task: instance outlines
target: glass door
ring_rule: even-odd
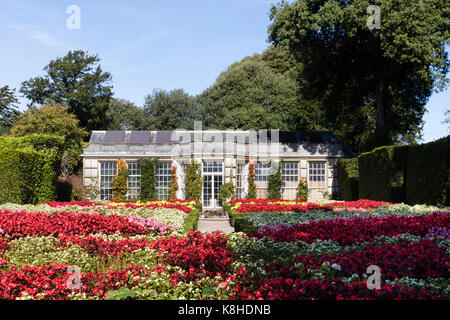
[[[219,198],[219,190],[223,183],[223,163],[215,161],[205,161],[203,164],[203,197],[202,195],[203,203],[203,207],[208,208],[221,208],[222,204]]]

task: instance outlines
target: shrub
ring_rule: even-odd
[[[412,204],[450,205],[450,135],[434,142],[421,145],[410,146],[408,150],[408,159],[407,196],[407,203]]]
[[[338,162],[338,171],[339,193],[341,200],[350,201],[359,200],[359,179],[358,162],[358,158],[349,158],[347,159],[340,159]]]
[[[296,196],[297,200],[307,201],[309,193],[307,179],[305,178],[300,178],[299,183],[297,189],[297,194]]]
[[[127,164],[125,160],[120,158],[117,162],[117,172],[114,178],[113,187],[113,194],[115,199],[125,199],[127,192],[127,181],[128,173]]]
[[[256,198],[256,194],[255,175],[255,165],[252,163],[249,164],[248,184],[248,192],[246,198],[249,199],[254,199]]]
[[[9,137],[0,137],[0,203],[10,202],[17,203],[35,203],[56,200],[56,184],[60,169],[61,155],[61,148],[64,144],[64,138],[54,136],[38,135],[17,138]]]
[[[194,200],[199,201],[201,200],[202,188],[203,181],[202,180],[200,164],[194,162],[194,160],[190,160],[192,161],[186,167],[186,172],[184,180],[185,188],[185,200]]]
[[[235,188],[231,180],[229,182],[225,183],[220,187],[219,192],[219,197],[222,202],[223,203],[224,203],[228,200],[230,200],[234,198],[235,194]]]
[[[271,199],[281,199],[282,194],[282,178],[281,167],[280,165],[277,171],[277,172],[273,174],[268,177],[268,198]]]
[[[156,170],[159,165],[158,159],[140,159],[139,164],[141,172],[141,183],[140,200],[152,200],[157,198],[156,187]]]
[[[359,198],[367,199],[396,202],[404,202],[406,197],[406,183],[408,150],[408,146],[385,146],[374,149],[373,151],[361,154],[358,158],[359,176]]]

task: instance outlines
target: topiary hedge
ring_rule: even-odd
[[[359,176],[359,198],[395,202],[405,202],[406,196],[406,182],[407,172],[408,150],[408,146],[385,146],[374,149],[373,151],[361,154],[358,158]]]
[[[192,231],[194,231],[198,229],[198,223],[201,209],[195,208],[190,212],[189,211],[188,216],[184,223],[184,232],[186,233]]]
[[[339,188],[340,200],[350,201],[359,200],[359,177],[358,162],[358,158],[348,158],[346,159],[339,159],[338,164],[338,176]]]
[[[407,194],[407,203],[412,204],[420,204],[441,205],[450,206],[450,136],[446,137],[433,142],[422,145],[410,146],[408,150],[408,163]]]
[[[56,189],[57,179],[59,175],[62,152],[62,147],[64,144],[64,138],[44,135],[33,135],[18,138],[10,137],[0,137],[0,203],[5,203],[7,202],[25,204],[31,204],[56,200]]]

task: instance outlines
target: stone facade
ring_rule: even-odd
[[[306,178],[310,191],[309,200],[319,200],[338,192],[338,184],[337,159],[353,155],[332,133],[313,133],[266,131],[178,131],[93,131],[89,144],[83,153],[83,181],[86,186],[100,189],[100,198],[108,198],[112,196],[112,179],[115,173],[115,162],[122,157],[129,165],[129,198],[135,198],[139,192],[139,169],[136,162],[143,158],[155,158],[165,165],[157,171],[157,187],[161,192],[161,197],[165,198],[170,166],[177,167],[177,178],[179,186],[177,197],[183,200],[185,167],[192,159],[201,164],[203,179],[203,204],[205,208],[220,207],[218,199],[218,190],[222,184],[231,180],[237,190],[239,198],[247,195],[249,163],[255,163],[257,193],[259,197],[266,197],[268,184],[267,178],[280,164],[283,169],[283,199],[295,199],[299,178]]]

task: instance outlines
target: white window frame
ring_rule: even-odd
[[[116,174],[117,170],[117,161],[113,160],[109,160],[105,161],[99,161],[100,169],[99,190],[100,190],[99,194],[100,200],[112,199],[114,194],[113,189],[114,178]],[[107,168],[103,168],[103,165],[107,165],[109,166]],[[106,188],[104,185],[105,181],[108,185]]]
[[[130,199],[138,199],[140,194],[141,184],[141,173],[139,163],[138,161],[131,161],[127,162],[128,175],[127,182],[127,198]]]
[[[159,161],[159,165],[158,166],[155,170],[156,170],[155,174],[156,180],[156,189],[157,199],[160,200],[167,200],[168,198],[169,185],[171,178],[171,172],[172,162],[170,161]]]

